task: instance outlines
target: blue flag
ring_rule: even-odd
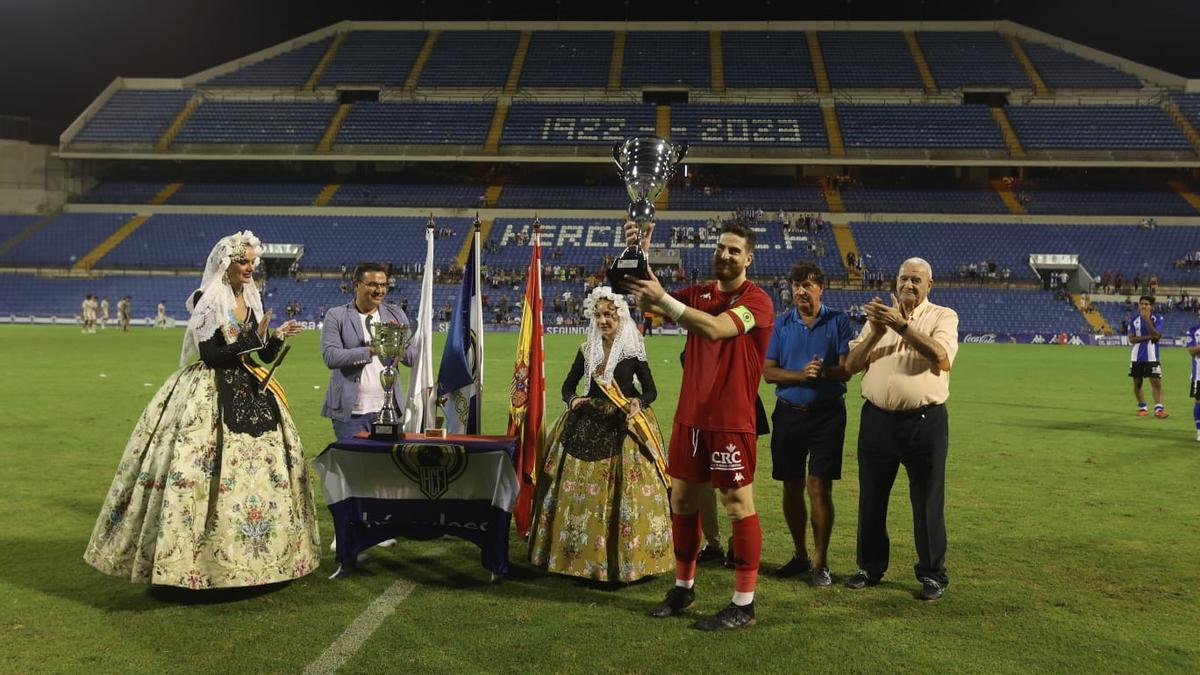
[[[477,228],[463,272],[462,284],[448,331],[437,380],[438,403],[443,408],[446,432],[458,434],[480,434],[480,408],[482,384],[483,346],[483,320],[478,257],[480,235]]]

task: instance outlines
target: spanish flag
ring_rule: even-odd
[[[544,422],[545,396],[543,334],[540,253],[540,224],[535,218],[532,238],[533,248],[529,267],[510,395],[510,413],[508,434],[517,438],[517,448],[514,462],[520,486],[514,513],[518,533],[523,537],[527,536],[530,525],[538,459],[541,454],[545,435]]]

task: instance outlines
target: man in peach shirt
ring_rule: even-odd
[[[860,494],[858,522],[857,561],[860,568],[845,584],[856,591],[879,583],[888,567],[889,541],[886,524],[889,495],[900,465],[904,466],[908,474],[918,561],[914,569],[922,587],[915,597],[922,600],[938,600],[949,582],[944,562],[947,544],[944,514],[945,467],[948,449],[948,420],[944,404],[949,395],[949,375],[958,347],[958,316],[954,310],[933,304],[926,299],[933,283],[931,265],[921,258],[909,258],[900,267],[891,306],[876,298],[865,306],[868,321],[859,336],[851,342],[846,368],[851,374],[865,370],[861,386],[863,399],[858,446]]]

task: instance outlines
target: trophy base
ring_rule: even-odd
[[[614,262],[606,272],[606,278],[610,286],[618,292],[625,292],[624,282],[628,277],[647,281],[650,277],[647,259],[641,249],[627,249]]]
[[[370,439],[375,440],[394,441],[399,439],[403,434],[400,423],[386,423],[375,422],[371,423]]]

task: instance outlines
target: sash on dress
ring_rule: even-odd
[[[628,427],[630,433],[654,463],[658,471],[659,476],[666,486],[670,488],[670,482],[666,472],[666,465],[661,436],[654,431],[657,426],[656,416],[652,424],[651,417],[653,413],[647,408],[642,408],[637,414],[630,417]],[[612,402],[622,410],[628,412],[630,408],[630,401],[623,394],[612,379],[606,384],[593,376],[593,380]]]

